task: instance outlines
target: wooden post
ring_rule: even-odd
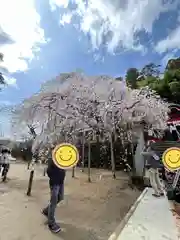
[[[32,185],[33,181],[34,173],[34,167],[35,161],[33,158],[32,161],[30,161],[28,165],[28,169],[30,168],[31,162],[32,164],[32,170],[30,172],[29,180],[28,185],[27,196],[31,196]],[[34,139],[35,139],[37,135],[33,126],[28,125],[30,132]]]
[[[112,170],[113,178],[116,179],[115,166],[114,152],[113,147],[113,143],[112,136],[113,135],[109,134],[110,145],[111,159]]]
[[[84,172],[85,164],[85,158],[84,160],[85,156],[85,133],[83,128],[82,142],[82,172]]]
[[[30,168],[31,160],[28,161],[27,170],[31,169]]]
[[[43,176],[46,176],[46,169],[48,168],[44,167],[43,172]]]
[[[91,145],[90,140],[89,138],[88,145],[88,182],[91,182]]]
[[[34,168],[33,171],[32,169],[30,173],[28,185],[27,196],[31,196],[32,185],[33,181],[34,173]]]
[[[75,167],[73,167],[72,170],[72,178],[75,178]]]

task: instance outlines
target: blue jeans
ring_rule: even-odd
[[[64,199],[64,184],[60,184],[62,185],[56,185],[50,186],[51,194],[50,198],[50,202],[48,206],[44,209],[44,211],[48,216],[48,224],[51,225],[55,223],[55,213],[56,207],[59,202]]]
[[[9,172],[10,164],[2,164],[1,168],[3,168],[2,175],[2,176],[4,179],[5,180],[7,176],[8,170]]]

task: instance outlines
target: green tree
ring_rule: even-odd
[[[167,64],[166,69],[167,70],[175,70],[180,69],[180,58],[175,58],[177,59],[170,59]]]
[[[140,72],[140,75],[138,79],[138,83],[137,81],[138,88],[148,86],[153,89],[157,84],[159,81],[160,70],[159,69],[160,65],[157,65],[153,63],[148,63],[150,64],[145,65]]]
[[[176,69],[178,70],[171,70],[165,71],[164,75],[162,79],[154,77],[147,77],[144,81],[140,82],[138,86],[141,87],[148,86],[152,89],[156,91],[162,98],[167,100],[169,102],[180,103],[180,69]]]
[[[157,65],[153,63],[148,63],[150,64],[145,65],[142,69],[140,73],[142,76],[147,77],[159,77],[160,73],[159,67],[161,66],[159,65]]]
[[[152,76],[147,76],[149,77],[145,77],[138,79],[137,84],[138,88],[142,88],[143,87],[148,86],[152,89],[154,89],[158,83],[160,79],[156,77]]]
[[[123,77],[120,76],[116,78],[116,80],[121,81],[123,80]]]
[[[174,102],[180,103],[180,82],[176,81],[169,83],[169,87],[173,97]]]
[[[137,68],[129,68],[127,71],[125,79],[126,79],[126,82],[127,86],[133,89],[136,89],[137,87],[137,83],[139,75],[139,72]]]
[[[154,63],[150,63],[150,64],[144,66],[140,72],[140,74],[137,81],[136,80],[137,88],[141,88],[147,86],[156,91],[161,97],[161,98],[165,99],[169,102],[179,103],[180,105],[180,58],[176,58],[178,59],[171,59],[168,63],[165,69],[165,71],[163,76],[161,79],[160,76],[159,65],[155,65]]]
[[[177,103],[180,103],[180,69],[175,69],[177,70],[168,70],[164,73],[163,84],[164,85],[163,88],[165,88],[167,97],[167,100],[170,101]],[[161,94],[163,94],[162,92]]]

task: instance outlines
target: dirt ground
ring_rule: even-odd
[[[119,171],[116,180],[112,179],[110,172],[106,171],[92,170],[92,183],[87,183],[87,172],[83,173],[77,169],[75,180],[71,176],[71,170],[67,174],[65,188],[65,200],[58,206],[56,214],[57,221],[61,224],[62,232],[56,235],[51,234],[47,227],[45,217],[41,215],[40,210],[48,203],[49,197],[48,178],[43,176],[43,170],[41,166],[37,167],[31,197],[26,196],[29,173],[27,169],[26,165],[17,163],[11,165],[9,176],[10,180],[6,184],[0,183],[0,240],[53,240],[57,239],[64,240],[107,240],[111,233],[112,233],[123,218],[131,206],[140,194],[139,190],[133,190],[128,187],[128,180],[126,174]]]

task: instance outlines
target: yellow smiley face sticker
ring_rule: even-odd
[[[162,161],[165,167],[166,168],[170,171],[175,171],[179,169],[180,169],[180,148],[174,147],[170,148],[169,148],[163,153],[162,160]]]
[[[56,146],[52,153],[52,157],[54,162],[57,167],[64,169],[68,169],[73,167],[76,166],[79,160],[79,154],[77,148],[75,146],[68,143],[63,143],[61,144]]]

